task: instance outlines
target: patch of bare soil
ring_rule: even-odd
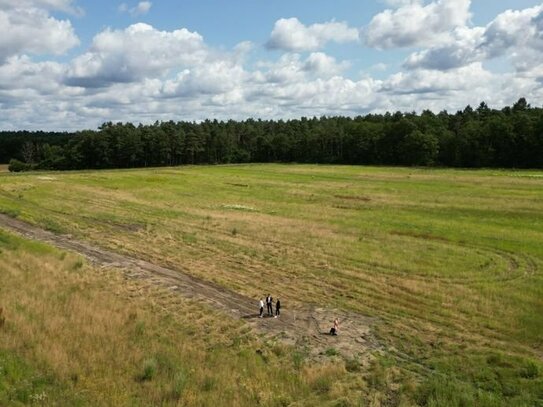
[[[360,201],[365,202],[370,202],[371,200],[371,198],[364,196],[359,196],[341,195],[334,195],[335,198],[346,200]]]
[[[243,319],[256,330],[271,338],[275,338],[292,345],[306,347],[315,359],[324,355],[337,353],[349,358],[357,357],[364,365],[371,357],[371,351],[379,349],[378,343],[371,332],[371,327],[375,320],[371,318],[343,310],[336,310],[313,307],[303,308],[291,308],[284,305],[278,318],[270,317],[258,318],[258,299],[249,298],[216,284],[186,274],[181,270],[168,268],[103,249],[86,242],[75,240],[71,235],[58,235],[0,213],[0,227],[31,239],[48,243],[59,248],[79,253],[95,265],[101,267],[113,267],[121,269],[128,278],[146,279],[153,284],[169,288],[173,292],[188,298],[204,302],[232,317]],[[335,317],[340,319],[340,330],[337,336],[328,335]]]

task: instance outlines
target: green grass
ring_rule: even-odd
[[[72,391],[64,386],[59,380],[48,372],[35,370],[15,354],[4,350],[0,350],[0,406],[47,405],[50,401],[61,400],[67,405],[75,406],[82,405],[83,401],[79,396]]]
[[[341,360],[330,366],[295,361],[298,350],[286,346],[274,351],[266,351],[265,359],[256,351],[272,347],[256,334],[249,332],[243,323],[217,314],[214,310],[142,281],[126,279],[118,269],[93,269],[81,263],[77,256],[60,252],[49,247],[17,238],[0,230],[0,278],[2,282],[0,301],[6,321],[0,328],[0,406],[40,405],[83,406],[279,406],[296,402],[303,406],[326,405],[334,402],[340,395],[331,388],[335,383],[357,383],[359,378],[345,369]],[[372,390],[363,386],[350,394],[353,401],[366,399]],[[326,384],[327,391],[314,391],[317,382]]]
[[[384,383],[384,397],[397,403],[416,402],[426,405],[460,405],[533,405],[542,404],[543,306],[543,173],[534,171],[462,170],[297,165],[240,165],[61,173],[13,175],[0,173],[0,211],[48,228],[156,262],[175,267],[256,298],[271,286],[287,305],[313,303],[348,309],[379,318],[376,330],[392,361],[382,366],[375,382]],[[488,363],[498,354],[503,363]]]

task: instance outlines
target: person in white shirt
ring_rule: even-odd
[[[264,317],[263,316],[264,308],[264,302],[261,298],[259,303],[260,309],[260,318]]]

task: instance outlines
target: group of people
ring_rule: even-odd
[[[276,318],[280,316],[281,303],[278,297],[275,303],[275,316],[273,310],[273,299],[271,295],[272,294],[268,294],[265,299],[259,299],[259,317],[262,318],[264,317],[264,306],[266,303],[267,312],[267,316]],[[339,319],[335,318],[332,328],[330,330],[330,335],[336,336],[339,332]]]
[[[275,318],[279,317],[280,313],[281,305],[279,298],[276,300],[275,305],[275,316],[274,316],[273,307],[273,299],[272,297],[269,293],[268,295],[265,299],[265,301],[267,309],[267,316],[272,317],[273,315]],[[263,318],[264,314],[264,300],[260,298],[259,305],[260,309],[260,313],[259,314],[260,318]]]

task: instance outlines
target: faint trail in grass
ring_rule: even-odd
[[[283,308],[280,318],[258,318],[257,298],[249,298],[219,285],[184,273],[181,270],[163,267],[146,261],[113,252],[73,238],[71,235],[58,235],[0,213],[0,226],[28,238],[48,243],[58,248],[73,251],[82,255],[95,265],[101,267],[121,268],[128,277],[145,280],[154,285],[166,286],[173,292],[186,297],[202,301],[232,317],[243,319],[255,329],[290,344],[307,346],[315,357],[324,354],[325,350],[332,347],[345,356],[350,357],[357,356],[367,360],[371,357],[371,352],[381,348],[371,331],[371,326],[375,323],[375,319],[348,311],[310,307],[289,309]],[[335,336],[326,335],[334,318],[341,318],[341,335]]]

